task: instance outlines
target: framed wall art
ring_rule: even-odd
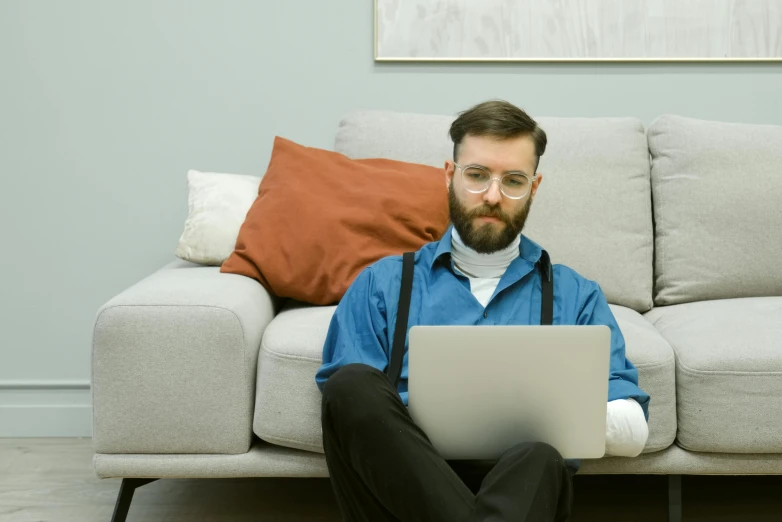
[[[375,60],[382,61],[652,61],[782,61],[782,0],[375,0]]]

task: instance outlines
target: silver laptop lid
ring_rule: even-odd
[[[495,459],[517,443],[531,441],[545,442],[556,448],[564,458],[598,458],[604,455],[610,355],[610,329],[606,326],[414,326],[409,332],[409,410],[414,421],[421,427],[445,459]]]

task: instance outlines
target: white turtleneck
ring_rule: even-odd
[[[455,228],[452,228],[452,257],[456,270],[469,279],[471,292],[482,306],[486,307],[507,268],[515,258],[519,256],[520,235],[506,248],[491,254],[482,254],[465,245]],[[634,399],[621,399],[608,402],[606,425],[606,455],[634,457],[641,453],[648,438],[648,426],[640,405]]]
[[[486,307],[501,278],[513,260],[519,256],[520,235],[507,247],[491,254],[482,254],[465,245],[455,228],[452,228],[452,257],[455,268],[469,279],[471,291],[482,306]]]

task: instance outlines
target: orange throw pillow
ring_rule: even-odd
[[[258,195],[241,226],[234,251],[221,267],[221,272],[243,275],[257,280],[273,294],[319,305],[333,304],[339,301],[349,286],[363,269],[383,257],[420,249],[423,245],[441,238],[449,223],[447,192],[443,171],[433,167],[385,159],[354,160],[335,152],[301,146],[291,141],[276,137],[268,169],[260,184]]]

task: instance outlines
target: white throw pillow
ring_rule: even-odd
[[[204,172],[190,170],[187,175],[189,192],[188,202],[189,210],[183,233],[180,238],[176,250],[177,257],[195,263],[218,266],[222,264],[234,250],[237,237],[248,212],[258,194],[260,177],[246,175]]]

